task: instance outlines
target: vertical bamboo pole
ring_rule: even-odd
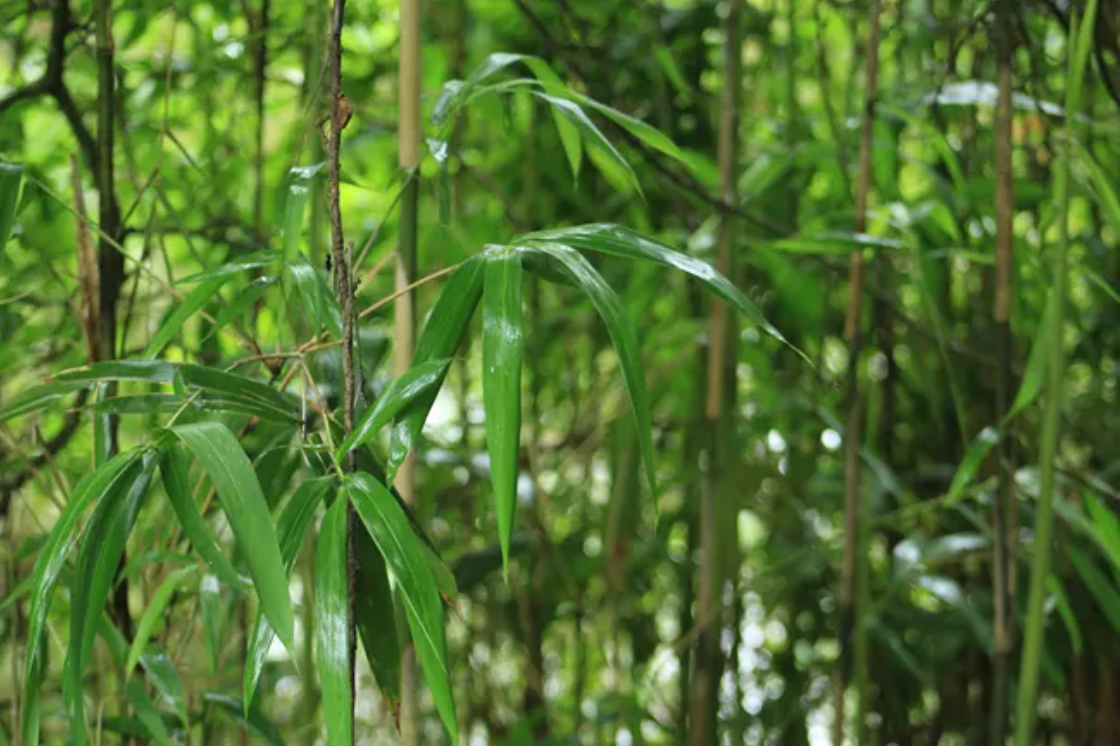
[[[725,447],[719,442],[726,429],[718,425],[723,417],[728,366],[734,368],[734,347],[730,338],[727,306],[718,300],[713,302],[710,321],[705,415],[707,436],[706,463],[701,479],[700,534],[701,555],[697,597],[697,623],[699,627],[692,680],[689,725],[689,741],[692,746],[704,746],[718,741],[718,696],[723,664],[720,640],[723,628],[721,555],[718,543],[717,492]],[[741,40],[742,2],[731,0],[724,25],[723,82],[719,126],[718,151],[720,196],[726,206],[734,205],[737,195],[737,160],[742,57]],[[720,272],[729,276],[733,257],[733,222],[729,212],[723,211],[717,237],[717,264]]]
[[[1012,155],[1012,0],[999,0],[995,27],[998,73],[998,92],[993,134],[995,180],[996,263],[995,274],[995,295],[993,312],[999,360],[996,385],[996,425],[1008,410],[1011,391],[1012,337],[1010,321],[1013,298],[1013,225],[1014,209]],[[993,516],[994,539],[992,568],[994,604],[993,618],[994,654],[992,678],[992,701],[989,724],[989,744],[1004,744],[1007,721],[1009,662],[1013,641],[1011,625],[1014,597],[1011,581],[1011,567],[1013,563],[1014,509],[1010,438],[1001,435],[997,451],[999,482]]]
[[[399,167],[405,172],[420,167],[420,13],[419,0],[401,0],[399,8],[400,36],[398,77],[399,103],[398,128]],[[396,288],[399,293],[414,280],[417,266],[418,179],[413,178],[406,184],[401,200],[399,238],[399,260],[396,264]],[[416,651],[410,641],[402,641],[400,730],[402,746],[415,746],[419,743],[418,682]],[[408,291],[396,301],[394,323],[394,373],[399,376],[409,368],[413,356],[415,330],[414,293]],[[412,506],[416,501],[414,456],[410,455],[397,472],[396,486],[403,499]]]
[[[848,410],[844,439],[844,546],[839,594],[840,604],[839,636],[841,651],[834,678],[832,742],[837,746],[843,743],[845,692],[849,668],[853,657],[852,634],[858,619],[856,600],[857,549],[860,535],[860,482],[863,400],[859,378],[859,370],[862,347],[861,317],[863,294],[863,259],[860,249],[855,249],[850,256],[848,286],[848,304],[845,323],[845,335],[849,351],[848,392]],[[868,198],[871,184],[873,132],[878,88],[878,58],[880,31],[880,0],[871,0],[869,12],[869,27],[866,51],[866,90],[862,123],[857,177],[854,198],[855,205],[854,228],[856,233],[865,233]]]

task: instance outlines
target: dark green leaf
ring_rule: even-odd
[[[275,285],[280,279],[276,276],[269,276],[255,279],[246,287],[238,292],[232,300],[221,309],[207,333],[207,338],[234,321],[244,316],[266,291]]]
[[[610,224],[591,224],[577,227],[528,234],[522,238],[532,241],[557,242],[577,248],[633,259],[647,260],[682,271],[700,281],[713,293],[731,305],[766,333],[785,343],[790,344],[776,328],[770,324],[755,305],[745,294],[708,264],[648,237],[623,227]]]
[[[990,451],[999,442],[999,433],[995,428],[986,427],[977,436],[968,448],[952,479],[946,498],[946,505],[950,505],[959,500],[965,488],[970,484],[976,473]]]
[[[1096,567],[1092,560],[1071,544],[1067,544],[1066,551],[1069,557],[1086,587],[1095,600],[1099,608],[1115,631],[1120,632],[1120,593],[1110,579]]]
[[[221,288],[229,278],[228,274],[210,278],[197,285],[183,300],[175,309],[155,335],[144,353],[144,357],[150,360],[156,358],[163,349],[179,332],[188,319],[201,309]]]
[[[288,591],[288,583],[267,503],[253,468],[233,433],[223,424],[214,421],[178,426],[172,430],[197,457],[216,489],[225,513],[252,575],[262,610],[284,645],[294,653],[294,623]]]
[[[442,383],[450,363],[450,359],[437,359],[415,364],[399,377],[393,380],[385,390],[361,417],[354,430],[338,448],[336,454],[340,458],[346,453],[358,447],[374,435],[385,425],[418,398],[427,394]]]
[[[355,531],[352,538],[357,565],[356,590],[354,601],[354,620],[369,664],[381,693],[395,709],[400,699],[401,649],[394,602],[385,562],[366,530]]]
[[[458,741],[457,720],[451,687],[439,592],[420,541],[414,532],[403,510],[389,491],[380,482],[359,471],[346,484],[346,493],[385,561],[402,597],[417,653],[430,692],[453,743]]]
[[[84,529],[78,553],[71,593],[70,636],[66,665],[68,675],[64,684],[75,744],[84,744],[86,725],[82,679],[92,653],[93,642],[99,621],[113,585],[127,541],[162,454],[154,449],[144,453],[141,466],[127,487],[106,496],[99,502]]]
[[[519,470],[519,442],[521,419],[521,368],[524,345],[522,326],[522,270],[519,252],[505,249],[488,254],[485,275],[485,296],[483,304],[483,383],[486,435],[495,500],[499,540],[503,550],[504,566],[508,574],[508,555],[517,497],[517,482]]]
[[[33,584],[25,657],[24,697],[22,707],[21,742],[29,746],[39,746],[40,714],[39,704],[44,633],[47,617],[59,575],[67,555],[77,539],[80,519],[88,507],[124,488],[135,476],[133,465],[142,453],[139,449],[118,455],[86,477],[77,485],[39,554],[32,572]]]
[[[350,626],[347,582],[347,519],[348,505],[346,499],[336,499],[323,521],[318,541],[315,566],[315,627],[318,665],[329,743],[341,745],[352,743],[351,721]]]
[[[162,717],[139,680],[134,679],[125,684],[125,694],[137,717],[144,728],[154,741],[165,746],[177,746],[168,731]]]
[[[210,673],[215,674],[218,668],[222,646],[222,602],[221,587],[215,575],[205,574],[199,584],[199,603],[201,612],[204,641]]]
[[[413,356],[412,366],[452,357],[461,340],[480,298],[483,286],[483,258],[476,256],[464,262],[453,272],[427,320]],[[390,483],[397,469],[415,445],[438,392],[438,385],[434,391],[418,398],[397,420],[393,428],[387,467]]]
[[[5,246],[10,236],[22,190],[22,181],[24,166],[20,164],[0,162],[0,261],[3,257]]]
[[[179,446],[173,443],[166,445],[167,454],[161,466],[162,479],[167,495],[185,536],[217,577],[232,588],[242,590],[243,584],[235,569],[218,545],[216,539],[200,513],[194,499],[189,476],[189,459]]]
[[[151,597],[138,622],[125,665],[124,673],[127,678],[138,662],[157,626],[163,619],[168,606],[181,585],[197,573],[197,566],[189,566],[172,571],[164,580]]]
[[[270,746],[283,746],[283,741],[279,732],[275,725],[264,716],[258,709],[253,707],[245,708],[241,702],[234,698],[212,692],[207,692],[202,696],[205,702],[213,705],[234,719],[237,723],[253,732]],[[244,714],[247,708],[248,715]]]
[[[301,549],[306,530],[330,484],[326,479],[316,479],[303,482],[288,501],[278,520],[276,529],[285,572],[290,574]],[[276,635],[263,614],[258,614],[257,622],[247,651],[243,677],[243,701],[251,704],[269,650]]]
[[[636,423],[640,450],[651,492],[656,496],[657,491],[653,455],[651,413],[636,334],[618,297],[602,277],[580,253],[566,245],[541,241],[522,247],[525,251],[545,253],[561,263],[589,297],[603,320],[616,351],[631,401]]]

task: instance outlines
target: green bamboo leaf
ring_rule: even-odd
[[[521,248],[525,251],[544,253],[560,262],[591,300],[603,320],[616,351],[630,397],[638,434],[639,447],[650,489],[656,500],[657,491],[653,452],[650,404],[635,332],[618,297],[602,277],[579,252],[567,245],[536,240]]]
[[[901,250],[904,244],[897,240],[860,233],[829,232],[822,234],[807,236],[799,236],[767,242],[766,247],[788,252],[822,255],[848,256],[854,248],[881,250]]]
[[[183,533],[216,576],[232,588],[240,591],[245,589],[240,577],[218,545],[216,538],[199,512],[192,493],[189,475],[189,458],[177,444],[169,442],[166,446],[166,456],[161,466],[162,481],[170,503],[180,523]]]
[[[47,617],[59,575],[67,555],[77,539],[80,519],[88,507],[124,488],[136,474],[132,467],[142,454],[141,450],[132,450],[116,456],[79,482],[41,550],[32,571],[33,587],[26,639],[24,687],[21,722],[21,742],[29,746],[38,746],[40,730],[40,702],[44,632]]]
[[[277,522],[276,530],[285,572],[290,575],[300,551],[307,528],[330,485],[326,478],[304,481],[296,490],[285,506]],[[243,701],[247,705],[252,702],[267,655],[276,636],[267,618],[262,614],[258,614],[257,621],[247,652],[243,675]]]
[[[143,394],[139,395],[118,396],[97,401],[90,407],[90,411],[97,415],[119,414],[137,414],[148,415],[175,411],[181,407],[182,401],[176,396],[169,394]]]
[[[610,224],[591,224],[576,227],[526,234],[517,241],[560,243],[580,249],[632,259],[641,259],[679,270],[698,280],[711,292],[732,306],[763,331],[801,353],[770,323],[756,306],[745,294],[708,264],[658,241],[621,226]]]
[[[259,709],[251,706],[247,708],[241,702],[234,698],[214,692],[207,692],[203,694],[203,699],[206,703],[214,706],[229,716],[242,727],[253,733],[270,746],[283,746],[283,741],[279,732],[275,725],[262,714]]]
[[[152,740],[164,746],[177,746],[168,731],[161,715],[148,695],[140,681],[135,679],[125,683],[125,694],[138,719],[150,736]]]
[[[391,493],[380,483],[367,474],[358,472],[346,482],[346,493],[360,518],[386,562],[395,584],[403,599],[409,625],[422,669],[434,702],[453,743],[458,743],[457,719],[451,687],[439,592],[420,541],[413,531],[406,515]]]
[[[21,195],[24,166],[20,164],[0,162],[0,260],[3,259],[5,245],[10,237]]]
[[[171,659],[163,648],[154,643],[149,645],[146,652],[141,655],[140,664],[148,679],[160,694],[176,711],[185,728],[188,724],[185,698],[182,683]]]
[[[280,278],[276,276],[268,276],[255,279],[243,289],[239,291],[233,299],[223,307],[210,327],[206,337],[207,339],[232,322],[244,316],[269,289],[278,283]]]
[[[288,189],[285,202],[284,213],[282,254],[287,259],[292,259],[300,253],[299,249],[307,203],[310,193],[310,182],[323,164],[307,167],[296,167],[290,170],[288,176]]]
[[[1117,570],[1120,571],[1120,521],[1112,511],[1103,505],[1092,492],[1086,492],[1084,496],[1085,505],[1092,520],[1092,531],[1096,536],[1100,545]]]
[[[582,143],[578,128],[570,121],[555,107],[550,107],[554,123],[574,179],[578,179],[582,158]],[[547,92],[557,96],[568,90],[546,61],[538,57],[524,56],[523,61],[542,84]]]
[[[626,183],[641,195],[641,185],[631,166],[605,135],[601,131],[578,104],[571,100],[534,91],[535,95],[548,103],[552,109],[578,129],[580,136],[625,174]]]
[[[225,275],[210,278],[202,282],[191,291],[175,309],[155,335],[144,354],[145,358],[150,360],[156,358],[166,345],[172,341],[190,317],[196,313],[215,296],[228,279],[229,275]]]
[[[269,513],[268,506],[253,468],[233,433],[223,424],[216,422],[202,422],[175,427],[172,431],[199,460],[217,491],[221,504],[247,563],[264,614],[286,648],[294,654],[294,623],[288,591],[288,584],[277,539]]]
[[[201,580],[199,586],[199,603],[201,612],[204,642],[206,649],[209,672],[214,675],[217,671],[222,645],[222,605],[221,588],[216,575],[206,574]]]
[[[159,623],[163,620],[165,612],[174,595],[185,582],[197,573],[197,566],[189,566],[172,571],[155,591],[139,619],[124,667],[124,674],[127,679],[138,663]]]
[[[403,374],[391,382],[373,404],[362,416],[353,431],[337,449],[336,454],[339,458],[363,444],[384,426],[417,399],[431,392],[434,387],[438,389],[446,375],[451,359],[429,360],[412,366]]]
[[[86,387],[81,384],[66,382],[52,382],[35,387],[15,396],[6,404],[0,408],[0,423],[12,418],[40,410],[63,398],[77,390]]]
[[[1053,293],[1048,295],[1044,313],[1039,326],[1039,332],[1034,336],[1028,356],[1028,360],[1020,386],[1012,406],[1002,421],[1005,425],[1036,400],[1041,392],[1046,376],[1046,368],[1050,352],[1050,340],[1046,330],[1051,327],[1052,316],[1055,312]]]
[[[311,335],[316,335],[324,326],[336,339],[341,337],[341,308],[334,294],[320,272],[303,254],[298,253],[283,264],[283,277],[289,285],[289,292],[295,294],[301,303],[289,305],[290,312],[300,309],[309,325]]]
[[[318,666],[329,743],[339,746],[352,743],[351,720],[350,626],[347,583],[347,500],[337,498],[324,519],[319,535],[315,566],[315,628]]]
[[[283,421],[297,421],[301,419],[298,399],[284,394],[261,382],[221,370],[190,364],[178,366],[179,379],[188,390],[196,389],[204,394],[203,403],[212,401],[230,406],[241,406],[266,419],[279,418]]]
[[[1075,654],[1080,655],[1083,647],[1082,636],[1076,618],[1073,613],[1061,582],[1058,576],[1052,573],[1049,577],[1049,586],[1060,615],[1070,637],[1071,645]]]
[[[1096,567],[1092,560],[1072,545],[1066,545],[1066,551],[1078,574],[1100,609],[1115,631],[1120,632],[1120,593],[1110,579]]]
[[[1099,164],[1085,145],[1078,141],[1074,141],[1074,146],[1084,170],[1088,177],[1087,181],[1091,187],[1106,219],[1111,226],[1114,233],[1120,236],[1120,196],[1112,179]]]
[[[128,381],[150,383],[171,383],[178,368],[176,364],[158,360],[123,360],[94,363],[86,366],[61,372],[55,377],[56,381],[66,383],[94,383],[100,381]]]
[[[218,277],[227,276],[268,267],[282,259],[281,253],[271,249],[265,249],[239,256],[234,260],[203,271],[179,280],[179,284],[192,284],[206,281]]]
[[[450,276],[425,325],[413,356],[412,368],[431,361],[451,358],[458,347],[481,296],[483,285],[484,260],[476,255],[462,263]],[[387,466],[389,483],[419,437],[438,392],[438,385],[429,393],[419,397],[397,419],[393,428]]]
[[[386,564],[367,531],[355,531],[352,538],[357,565],[356,586],[354,601],[354,619],[364,651],[380,691],[394,709],[399,705],[400,695],[401,653],[395,607]]]
[[[959,500],[965,489],[971,482],[979,468],[990,451],[999,441],[999,433],[995,428],[987,427],[980,432],[969,446],[953,477],[945,499],[945,508]]]
[[[108,495],[99,502],[84,529],[78,553],[71,593],[70,638],[67,655],[64,694],[70,713],[74,744],[85,744],[86,726],[82,679],[92,653],[93,643],[99,620],[111,591],[127,541],[162,454],[155,448],[144,453],[141,465],[127,488]]]
[[[580,93],[567,89],[563,95],[588,108],[599,112],[647,145],[683,164],[691,167],[692,159],[665,134],[648,123],[610,107]]]
[[[508,553],[513,527],[519,467],[519,442],[521,419],[521,366],[524,346],[521,309],[522,270],[519,253],[505,249],[488,254],[485,273],[485,295],[483,303],[483,383],[486,435],[494,493],[499,539],[503,551],[504,569],[508,575]]]

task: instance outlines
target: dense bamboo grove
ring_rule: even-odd
[[[1120,297],[1120,6],[1110,0],[554,0],[320,0],[152,3],[144,0],[11,0],[0,4],[0,734],[0,744],[812,744],[1120,744],[1120,451],[1117,447]]]

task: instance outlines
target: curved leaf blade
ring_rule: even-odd
[[[503,554],[503,567],[508,577],[509,546],[513,528],[519,466],[519,441],[521,421],[521,370],[524,345],[522,326],[522,276],[521,255],[515,251],[503,250],[489,255],[486,262],[483,310],[483,385],[486,435],[494,493],[499,539]]]
[[[87,508],[124,487],[133,475],[132,467],[141,454],[138,449],[117,455],[85,478],[78,484],[40,552],[32,572],[33,581],[31,603],[26,639],[24,691],[21,722],[21,742],[30,746],[38,746],[40,730],[40,688],[43,640],[46,620],[60,572],[67,556],[77,539],[79,521]]]
[[[141,505],[162,455],[157,449],[146,452],[127,489],[108,495],[100,501],[84,529],[75,569],[71,594],[70,635],[64,684],[64,695],[70,712],[72,733],[75,744],[85,744],[86,725],[82,678],[89,661],[98,624],[113,586],[128,537],[131,533]]]
[[[124,674],[127,678],[140,660],[152,635],[155,631],[174,595],[187,580],[197,572],[197,566],[190,566],[176,569],[168,575],[154,593],[138,622],[125,664]]]
[[[151,360],[157,357],[164,347],[173,340],[190,317],[199,311],[221,288],[229,278],[227,274],[207,279],[194,288],[179,304],[153,338],[144,354],[144,358]]]
[[[413,368],[429,361],[452,357],[462,338],[481,296],[483,285],[484,260],[477,255],[462,263],[450,276],[425,325],[413,356]],[[396,421],[392,433],[387,467],[389,482],[419,437],[439,389],[436,385],[433,391],[416,399]]]
[[[372,406],[368,408],[353,431],[337,449],[336,454],[339,458],[363,444],[385,425],[413,402],[441,384],[445,376],[451,360],[447,358],[427,361],[412,366],[404,374],[393,380]]]
[[[276,529],[285,571],[290,575],[303,544],[303,537],[331,483],[324,479],[307,480],[299,486],[287,503],[278,520]],[[247,653],[243,675],[243,702],[248,706],[253,700],[268,652],[275,637],[275,633],[264,615],[259,613]]]
[[[237,590],[243,590],[244,585],[232,564],[221,550],[213,533],[201,515],[193,498],[189,475],[189,459],[179,446],[170,442],[166,447],[166,456],[161,466],[162,481],[169,500],[186,537],[214,574],[229,586]]]
[[[543,253],[559,262],[589,297],[604,322],[617,354],[625,383],[629,392],[638,434],[639,447],[647,479],[656,504],[657,491],[653,452],[650,402],[646,387],[636,334],[618,297],[602,277],[579,252],[567,245],[540,241],[535,241],[521,248],[526,251]]]
[[[384,559],[403,599],[407,617],[421,666],[437,709],[454,743],[458,742],[457,720],[451,685],[439,592],[420,541],[414,532],[401,506],[385,487],[367,474],[358,472],[347,481],[345,491],[362,522]]]
[[[764,332],[789,346],[803,356],[762,313],[748,297],[725,277],[708,264],[647,236],[618,225],[602,223],[586,225],[527,234],[521,238],[531,241],[557,242],[576,248],[632,259],[641,259],[682,271],[700,282],[712,293],[728,303]]]
[[[284,645],[294,653],[294,622],[288,590],[288,583],[277,538],[262,489],[252,466],[233,433],[223,424],[216,422],[203,422],[175,427],[172,431],[199,460],[216,489],[220,502],[246,560],[264,614]]]

